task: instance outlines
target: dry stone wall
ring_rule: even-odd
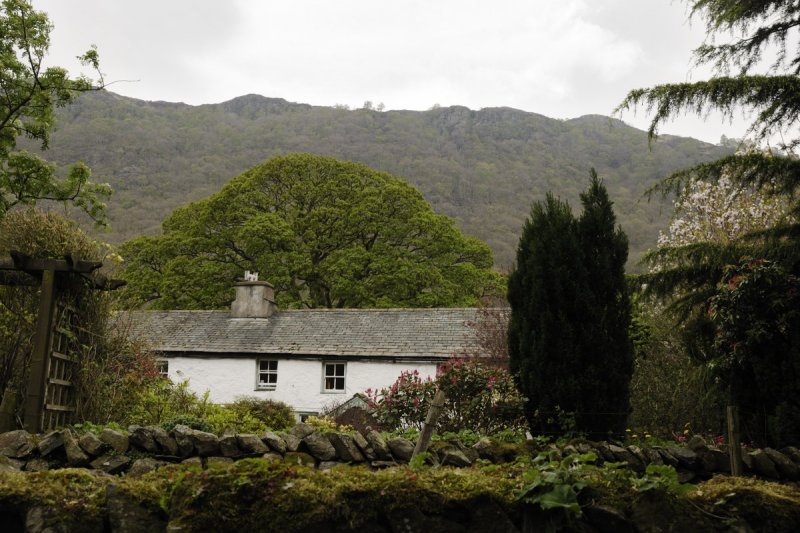
[[[308,424],[299,424],[286,432],[267,431],[260,435],[242,434],[218,436],[179,425],[169,432],[159,427],[130,426],[125,433],[106,428],[99,435],[89,432],[79,435],[69,430],[61,430],[42,435],[32,435],[22,429],[0,434],[0,471],[40,471],[65,467],[83,467],[117,475],[137,476],[171,463],[193,463],[205,466],[216,463],[229,463],[242,458],[262,457],[266,459],[327,469],[341,463],[366,464],[377,470],[410,461],[415,442],[399,437],[387,439],[376,431],[364,435],[356,433],[323,432]],[[428,463],[467,468],[480,459],[498,463],[513,461],[517,455],[549,451],[557,455],[594,452],[600,462],[622,462],[635,471],[643,472],[649,464],[668,465],[675,467],[682,482],[707,479],[717,473],[730,473],[728,455],[724,449],[708,445],[697,437],[686,446],[625,447],[605,442],[580,442],[559,448],[553,445],[538,449],[531,444],[514,445],[483,438],[470,448],[456,441],[434,442],[429,450]],[[748,474],[779,481],[800,481],[800,449],[789,447],[779,451],[768,448],[745,451],[744,462]]]

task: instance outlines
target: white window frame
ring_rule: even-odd
[[[255,389],[261,391],[272,391],[276,390],[278,381],[278,359],[270,358],[260,358],[256,360],[256,378]],[[262,375],[267,376],[274,376],[274,380],[272,383],[268,382],[261,382]],[[262,363],[274,363],[274,368],[269,368],[273,365],[268,365],[266,370],[262,370]]]
[[[324,361],[322,364],[322,393],[327,394],[346,394],[346,389],[347,362],[339,361]],[[333,379],[334,388],[328,388],[328,379]],[[336,366],[342,366],[342,373],[340,376],[336,371]],[[335,385],[337,380],[341,380],[342,388],[336,388]],[[328,371],[329,366],[333,367],[334,369],[333,373],[329,374]]]
[[[155,361],[156,366],[156,370],[159,377],[165,378],[169,379],[169,359],[160,358]]]

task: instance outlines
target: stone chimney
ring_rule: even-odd
[[[267,318],[273,314],[277,308],[274,299],[274,288],[270,283],[263,281],[258,281],[258,274],[246,271],[244,281],[235,283],[235,299],[231,306],[231,318]]]

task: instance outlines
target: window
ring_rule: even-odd
[[[257,390],[275,390],[277,385],[278,371],[278,360],[273,360],[262,359],[257,361]]]
[[[303,422],[303,423],[307,422],[308,418],[312,416],[316,417],[320,414],[316,412],[299,412],[295,414],[295,416],[298,422]]]
[[[156,370],[159,377],[168,378],[169,376],[169,364],[168,360],[164,359],[156,360]]]
[[[324,370],[323,377],[323,392],[345,392],[345,373],[346,363],[324,363],[323,366]]]

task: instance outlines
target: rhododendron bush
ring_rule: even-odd
[[[510,374],[504,369],[490,367],[474,360],[453,359],[439,367],[436,379],[422,378],[417,371],[404,371],[391,386],[378,390],[368,389],[366,393],[369,403],[382,427],[388,430],[413,428],[421,429],[437,388],[445,393],[446,402],[437,426],[438,432],[456,432],[466,429],[482,434],[489,434],[508,429],[517,429],[525,427],[523,412],[523,399],[516,389]]]

